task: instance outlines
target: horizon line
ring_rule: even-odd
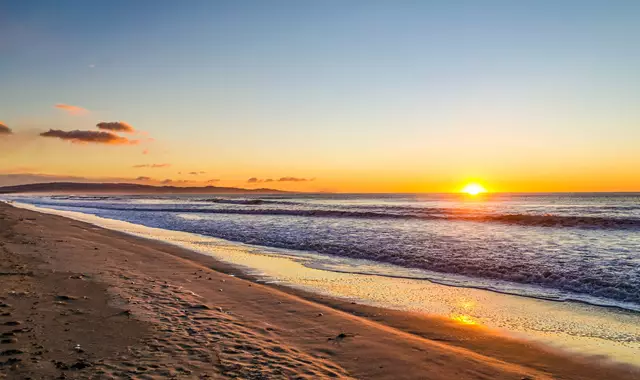
[[[329,191],[300,191],[282,190],[262,187],[260,188],[249,188],[229,186],[217,186],[213,185],[195,186],[179,186],[167,184],[165,185],[143,184],[132,182],[85,182],[63,181],[55,181],[53,182],[39,182],[15,185],[10,185],[0,186],[0,189],[7,188],[13,188],[25,186],[64,184],[91,185],[130,185],[154,188],[198,189],[215,188],[225,188],[250,191],[263,190],[271,190],[277,192],[283,192],[297,194],[360,194],[379,195],[402,194],[412,195],[421,194],[456,194],[469,196],[471,198],[481,198],[485,196],[507,194],[519,194],[523,195],[530,194],[640,194],[640,190],[624,191],[601,191],[585,190],[563,191],[489,191],[474,195],[470,195],[464,192],[458,191],[435,191],[413,192],[357,192]]]

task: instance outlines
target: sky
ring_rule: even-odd
[[[198,186],[263,187],[302,191],[371,192],[455,192],[471,181],[480,183],[491,191],[640,191],[640,1],[495,1],[489,0],[451,1],[298,1],[76,1],[0,1],[0,185],[51,180],[111,181]]]

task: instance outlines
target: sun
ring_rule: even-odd
[[[470,183],[465,186],[461,191],[461,192],[466,193],[470,195],[478,195],[478,194],[487,192],[487,190],[481,185],[477,183]]]

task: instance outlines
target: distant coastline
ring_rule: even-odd
[[[59,194],[76,193],[90,193],[94,194],[107,193],[136,194],[209,194],[213,193],[218,194],[267,194],[290,193],[286,191],[265,188],[251,189],[228,187],[207,186],[199,187],[157,186],[126,183],[89,183],[67,182],[52,182],[50,183],[41,183],[0,187],[0,194],[35,193],[55,193]]]

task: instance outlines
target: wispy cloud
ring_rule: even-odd
[[[145,155],[149,154],[149,150],[148,149],[144,149],[142,152],[143,155]]]
[[[188,173],[191,175],[197,175],[206,174],[206,172],[204,171],[193,171]]]
[[[145,176],[144,176],[140,176],[136,178],[136,180],[141,181],[149,181],[153,178]]]
[[[306,178],[290,177],[282,177],[279,179],[275,180],[270,178],[268,179],[260,179],[256,177],[251,178],[247,180],[248,183],[277,182],[301,182],[314,181],[315,179],[316,178],[312,178],[308,179]]]
[[[7,126],[4,123],[0,122],[0,135],[9,135],[13,133],[11,129]]]
[[[160,168],[169,167],[172,165],[169,163],[162,163],[160,164],[141,164],[131,166],[134,168]]]
[[[134,145],[138,143],[138,140],[132,140],[122,137],[110,132],[96,131],[82,131],[80,130],[66,131],[50,129],[49,131],[41,133],[40,136],[45,137],[57,138],[63,140],[71,141],[73,143],[90,143],[114,145]]]
[[[72,115],[81,115],[86,114],[90,111],[81,107],[72,105],[64,104],[57,104],[53,107],[63,110]]]
[[[113,132],[132,133],[136,132],[134,128],[129,124],[125,122],[119,121],[117,122],[101,122],[96,125],[98,129],[111,131]]]
[[[221,180],[219,179],[209,179],[211,180],[207,180],[206,183],[213,183],[218,182]]]
[[[166,179],[162,181],[161,180],[161,184],[168,185],[170,184],[175,185],[192,183],[191,181],[185,180],[180,180]]]
[[[313,181],[314,179],[301,178],[293,177],[283,177],[279,179],[278,178],[278,182],[302,182]]]

